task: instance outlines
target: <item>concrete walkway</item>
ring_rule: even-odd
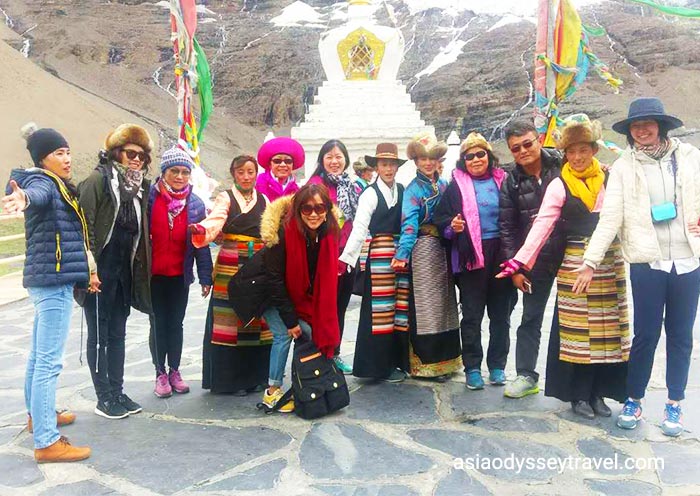
[[[182,371],[192,388],[192,393],[163,400],[152,395],[154,375],[147,344],[148,319],[135,313],[128,322],[126,392],[144,406],[144,412],[116,422],[93,415],[95,399],[81,344],[81,316],[76,306],[57,397],[59,407],[68,407],[79,415],[75,424],[61,429],[74,443],[91,445],[94,455],[83,463],[36,466],[32,457],[32,438],[24,429],[23,378],[34,310],[27,300],[0,308],[0,495],[232,495],[437,496],[492,495],[700,495],[700,385],[697,342],[685,410],[687,431],[680,440],[666,439],[659,430],[664,400],[664,344],[660,345],[652,386],[645,404],[646,421],[635,431],[621,431],[614,426],[614,418],[587,422],[573,418],[567,404],[539,395],[521,400],[506,400],[500,388],[488,386],[482,392],[467,391],[461,374],[446,384],[413,380],[400,384],[378,384],[350,378],[351,405],[343,411],[311,423],[292,415],[264,415],[255,409],[259,394],[242,398],[201,391],[201,341],[207,304],[193,288],[185,324],[185,344]],[[360,301],[352,300],[342,352],[351,363]],[[539,368],[542,372],[551,313],[546,322]],[[513,345],[507,372],[510,379],[515,376]],[[521,470],[500,468],[502,464],[526,463]],[[652,467],[654,457],[662,458],[664,467]],[[521,314],[517,310],[512,322],[518,322]],[[624,467],[626,458],[637,464]],[[605,465],[617,459],[620,466]]]

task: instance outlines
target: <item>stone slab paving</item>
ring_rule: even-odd
[[[121,421],[109,421],[92,414],[95,401],[81,339],[81,316],[76,306],[57,395],[58,407],[69,407],[79,415],[76,423],[61,430],[77,444],[89,444],[93,450],[93,457],[79,464],[36,465],[32,457],[33,439],[24,429],[23,379],[34,309],[26,300],[0,308],[0,496],[9,495],[140,495],[329,495],[333,496],[594,495],[700,495],[700,347],[696,342],[685,409],[686,431],[680,440],[667,439],[659,431],[665,397],[665,344],[662,338],[645,406],[645,421],[635,431],[622,431],[614,426],[614,418],[585,421],[572,416],[569,406],[542,394],[519,400],[504,399],[502,387],[487,386],[483,391],[467,391],[461,372],[446,383],[411,379],[399,385],[348,378],[352,404],[343,411],[310,423],[292,415],[266,415],[254,408],[261,395],[213,395],[201,389],[201,340],[207,305],[193,286],[186,319],[182,372],[191,385],[191,393],[162,400],[152,394],[154,374],[148,347],[148,317],[135,311],[130,318],[127,334],[126,392],[144,406],[144,412]],[[354,297],[348,310],[342,357],[352,363],[360,300]],[[604,467],[602,460],[635,460],[645,464],[650,457],[662,457],[665,466]],[[544,323],[539,369],[544,372],[553,298]],[[562,463],[570,458],[581,466],[536,466],[537,459]],[[515,377],[513,344],[506,372],[510,380]],[[512,338],[521,315],[519,306],[513,316]],[[501,464],[523,462],[522,467],[498,468],[497,457]],[[620,406],[610,404],[616,414]]]

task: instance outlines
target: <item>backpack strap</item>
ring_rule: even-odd
[[[293,388],[290,387],[280,398],[277,402],[271,410],[270,408],[270,413],[279,411],[281,407],[287,404],[293,397]]]

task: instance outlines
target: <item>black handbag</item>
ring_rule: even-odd
[[[295,341],[292,365],[292,386],[280,399],[273,408],[267,408],[262,403],[258,404],[258,408],[264,408],[266,413],[272,413],[278,410],[293,398],[295,403],[294,412],[303,419],[314,419],[319,418],[346,407],[350,403],[349,390],[343,373],[337,369],[333,360],[328,358],[318,350],[314,342],[303,335]]]
[[[264,253],[267,249],[263,248],[252,256],[250,260],[241,267],[235,275],[231,277],[228,286],[229,303],[241,321],[247,326],[256,318],[260,318],[270,303],[268,283],[268,277],[264,263]]]

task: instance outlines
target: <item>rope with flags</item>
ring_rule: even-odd
[[[170,9],[171,39],[173,46],[175,65],[175,81],[178,115],[178,146],[189,154],[197,166],[191,175],[194,189],[201,192],[200,196],[207,201],[211,192],[211,180],[201,168],[200,145],[202,135],[213,109],[213,99],[210,69],[204,52],[194,36],[197,26],[197,13],[195,0],[170,0],[169,5]],[[193,110],[193,94],[196,88],[198,93],[200,106],[200,118],[198,127]]]
[[[535,90],[535,124],[542,137],[544,146],[554,146],[553,132],[562,124],[559,114],[559,105],[581,86],[592,69],[617,92],[623,82],[613,76],[610,70],[591,50],[589,37],[601,35],[601,30],[593,30],[584,26],[570,0],[540,0],[538,16],[538,33],[536,49]]]

